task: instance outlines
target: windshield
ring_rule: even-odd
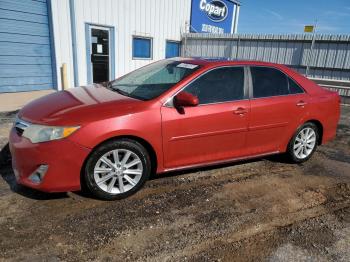
[[[107,87],[124,95],[143,100],[149,100],[157,97],[191,74],[199,68],[198,65],[171,60],[163,60],[141,68],[128,74],[123,77],[113,81]]]

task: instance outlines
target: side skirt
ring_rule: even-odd
[[[280,151],[275,151],[271,152],[262,154],[254,155],[250,156],[240,157],[230,159],[215,161],[206,163],[202,163],[190,165],[183,166],[171,168],[167,168],[162,172],[158,172],[160,173],[164,173],[174,171],[184,170],[196,168],[201,167],[206,167],[213,166],[221,164],[232,163],[244,160],[248,160],[262,157],[267,156],[273,155],[281,153]]]

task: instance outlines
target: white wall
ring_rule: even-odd
[[[67,64],[68,79],[69,83],[73,86],[74,82],[73,59],[72,50],[71,30],[69,4],[69,0],[51,0],[51,8],[53,27],[53,32],[55,49],[56,63],[57,81],[58,89],[60,90],[62,85],[61,76],[61,67],[63,63]]]
[[[190,16],[191,0],[73,0],[75,12],[77,48],[77,64],[79,76],[79,85],[86,85],[87,79],[85,24],[88,23],[100,25],[113,26],[115,30],[115,76],[118,77],[135,69],[151,62],[165,58],[165,40],[175,40],[180,41],[181,38],[180,31],[184,29],[186,20],[189,22]],[[68,63],[68,70],[69,80],[72,86],[74,85],[72,39],[70,20],[69,0],[52,0],[52,7],[56,55],[56,61],[58,69],[58,76],[60,76],[60,71],[59,67],[64,63]],[[132,60],[132,36],[134,35],[153,37],[153,60]],[[59,86],[61,86],[59,77]]]

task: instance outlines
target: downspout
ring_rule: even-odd
[[[75,87],[79,86],[79,75],[78,71],[77,52],[77,47],[76,42],[77,44],[76,29],[76,23],[75,8],[75,4],[74,0],[69,0],[70,14],[71,29],[72,45],[73,62],[74,84]]]

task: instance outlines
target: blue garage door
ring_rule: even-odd
[[[52,67],[49,22],[47,0],[0,0],[0,92],[11,92],[26,91],[50,89],[54,88]]]

